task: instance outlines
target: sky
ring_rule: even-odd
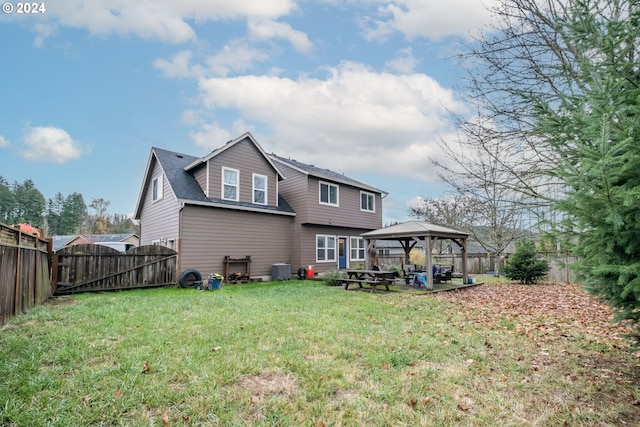
[[[152,146],[201,157],[249,130],[266,151],[345,174],[389,193],[383,201],[383,224],[411,219],[407,211],[418,197],[441,197],[450,192],[428,159],[439,156],[439,141],[455,141],[450,113],[469,114],[462,89],[464,73],[452,58],[491,17],[483,5],[490,0],[254,0],[48,0],[25,13],[15,1],[4,2],[0,18],[0,175],[10,183],[31,179],[47,200],[59,192],[65,197],[75,192],[82,194],[87,205],[99,197],[110,202],[109,214],[133,214]]]

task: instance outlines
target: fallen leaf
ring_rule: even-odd
[[[87,403],[91,401],[92,399],[92,397],[88,395],[87,395],[82,398],[83,403]]]
[[[144,360],[142,372],[144,374],[148,374],[150,372],[150,368],[148,362]]]
[[[459,404],[457,405],[458,409],[459,409],[463,411],[467,411],[471,408],[461,405],[463,404]]]
[[[390,364],[386,362],[385,361],[382,365],[383,370],[385,370],[385,371],[389,369],[390,368]]]
[[[170,421],[168,416],[166,412],[165,412],[162,417],[162,421],[165,427],[170,427]]]
[[[417,399],[412,399],[408,402],[409,406],[414,407],[417,405]]]
[[[423,399],[423,404],[426,405],[430,403],[431,399],[431,397],[429,396]]]
[[[211,349],[212,352],[216,352],[220,350],[221,348],[220,346],[216,346]]]
[[[120,399],[119,398],[123,397],[123,392],[121,390],[117,390],[113,393],[113,397],[116,399]]]

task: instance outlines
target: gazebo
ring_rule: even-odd
[[[461,248],[462,256],[462,269],[463,283],[467,284],[467,257],[466,250],[468,233],[424,222],[416,221],[408,221],[402,223],[364,233],[361,235],[365,240],[365,245],[368,253],[376,240],[396,240],[400,242],[405,252],[405,259],[408,263],[410,252],[416,244],[423,242],[426,262],[425,268],[429,271],[432,264],[432,249],[437,239],[442,239],[451,240]],[[427,274],[429,288],[433,288],[433,274]],[[367,268],[371,267],[369,258],[367,258]]]

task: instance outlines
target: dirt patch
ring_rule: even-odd
[[[72,305],[76,303],[76,301],[74,298],[61,296],[62,297],[52,297],[45,301],[44,305],[51,305],[55,306],[64,305]]]
[[[237,383],[237,387],[242,391],[249,392],[251,396],[251,404],[261,404],[268,398],[278,395],[288,398],[296,391],[296,383],[295,379],[292,375],[275,372],[262,372],[256,375],[245,376]]]

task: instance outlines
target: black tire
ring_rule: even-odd
[[[202,282],[202,276],[200,272],[194,269],[188,269],[181,273],[179,281],[180,287],[185,288],[194,288],[197,282]]]

